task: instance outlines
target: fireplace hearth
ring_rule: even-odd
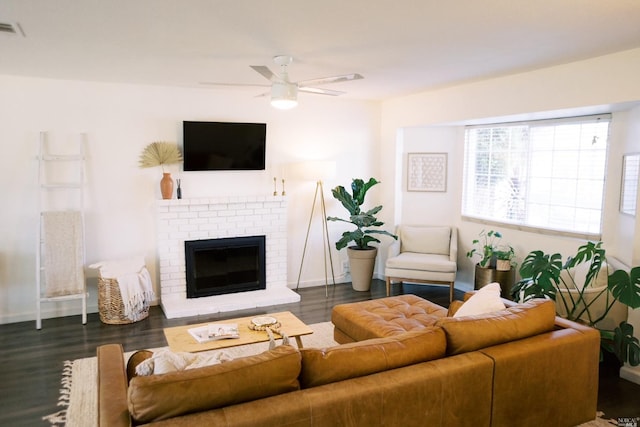
[[[195,298],[232,293],[266,289],[265,258],[265,236],[250,236],[246,237],[239,237],[185,241],[186,287],[187,298]]]

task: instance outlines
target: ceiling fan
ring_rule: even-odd
[[[355,73],[330,77],[293,82],[289,79],[287,67],[293,62],[293,57],[285,55],[280,55],[273,58],[274,63],[280,66],[280,74],[273,73],[267,66],[252,65],[250,67],[271,82],[271,105],[277,108],[284,109],[289,109],[297,106],[297,92],[303,92],[333,96],[343,95],[346,92],[315,87],[328,84],[363,79],[362,75]],[[210,83],[202,83],[204,84],[228,86],[258,86],[267,87],[270,85],[238,84]],[[260,95],[264,97],[268,93]]]

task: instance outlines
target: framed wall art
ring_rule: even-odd
[[[408,153],[407,166],[407,191],[440,192],[447,192],[447,153]]]

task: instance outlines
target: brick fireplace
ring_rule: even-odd
[[[189,199],[159,201],[157,207],[157,239],[159,259],[161,305],[167,318],[183,317],[254,308],[258,307],[297,302],[301,297],[287,286],[286,197],[246,196],[237,197]],[[265,235],[266,289],[196,298],[186,298],[185,241],[251,236]]]

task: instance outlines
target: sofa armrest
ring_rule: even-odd
[[[127,379],[123,354],[123,347],[119,344],[108,344],[97,347],[98,403],[98,426],[119,427],[129,427],[131,423],[127,402]]]
[[[400,237],[398,237],[398,239],[390,244],[388,248],[387,259],[395,257],[399,255],[401,246]]]
[[[450,261],[458,263],[457,262],[458,246],[457,239],[458,241],[457,232],[457,228],[455,227],[451,227],[450,246]]]
[[[554,420],[554,425],[576,426],[595,418],[597,406],[600,339],[598,331],[592,328],[583,327],[579,329],[559,327],[559,329],[524,339],[486,348],[479,351],[494,360],[494,373],[492,419],[492,424],[501,426],[514,425],[514,418],[518,425],[537,426],[548,425],[550,420]],[[512,403],[519,402],[516,409]]]

